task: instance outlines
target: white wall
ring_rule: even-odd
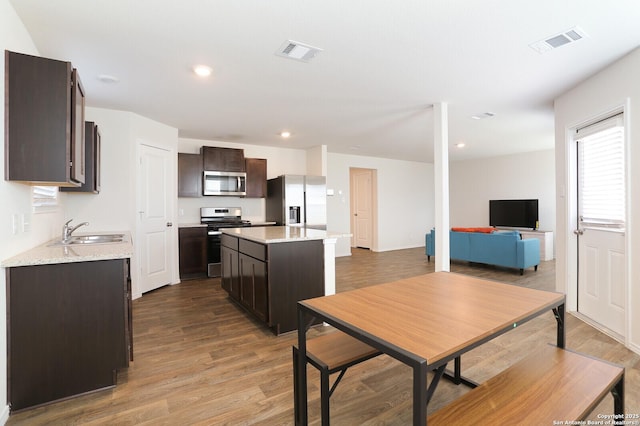
[[[554,150],[541,151],[475,160],[452,162],[450,166],[450,223],[452,227],[489,226],[489,199],[539,199],[539,230],[555,231],[555,169]]]
[[[90,222],[89,227],[80,230],[84,232],[101,231],[133,231],[129,213],[134,209],[132,189],[131,183],[135,180],[135,166],[131,153],[131,113],[121,111],[92,108],[86,108],[85,117],[87,121],[94,121],[98,126],[101,137],[101,190],[99,194],[85,193],[61,193],[65,200],[65,216],[67,220],[74,219],[74,223],[86,221]]]
[[[637,77],[640,73],[640,49],[636,49],[628,55],[559,97],[555,103],[556,148],[556,183],[557,191],[556,284],[559,291],[568,292],[567,303],[569,309],[575,306],[575,294],[576,268],[575,251],[571,249],[576,244],[570,211],[571,177],[572,171],[568,166],[572,160],[569,149],[567,132],[578,125],[599,117],[611,110],[626,105],[631,107],[625,111],[628,161],[627,180],[628,184],[627,229],[627,260],[629,264],[627,271],[629,289],[627,301],[628,323],[627,346],[640,354],[640,271],[640,193],[640,186],[636,184],[640,179],[640,113],[640,85]]]
[[[350,167],[375,169],[377,173],[377,215],[378,233],[377,245],[372,247],[372,251],[385,251],[424,246],[425,233],[434,226],[434,170],[432,164],[368,157],[328,153],[327,189],[334,189],[334,196],[328,197],[328,230],[343,233],[350,233]],[[336,252],[337,256],[350,255],[350,239],[342,238],[337,241]]]

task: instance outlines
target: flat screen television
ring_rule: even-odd
[[[490,200],[490,226],[498,227],[529,228],[534,230],[538,228],[539,215],[538,206],[538,199],[514,199],[512,200]]]

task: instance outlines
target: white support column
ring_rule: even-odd
[[[323,240],[324,246],[324,270],[325,278],[325,296],[332,295],[336,293],[335,263],[335,249],[337,238],[327,238]]]
[[[434,105],[434,171],[435,175],[434,179],[435,185],[435,227],[436,231],[435,246],[435,271],[450,271],[449,212],[449,171],[448,148],[448,107],[447,103],[438,103]]]

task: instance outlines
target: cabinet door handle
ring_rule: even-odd
[[[173,226],[172,222],[167,222],[166,226],[168,227],[172,227]]]

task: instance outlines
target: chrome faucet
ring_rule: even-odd
[[[62,242],[65,243],[69,241],[71,237],[73,232],[80,227],[84,225],[89,225],[89,222],[83,222],[75,226],[71,227],[69,225],[71,221],[72,223],[73,218],[64,224],[62,231]]]

